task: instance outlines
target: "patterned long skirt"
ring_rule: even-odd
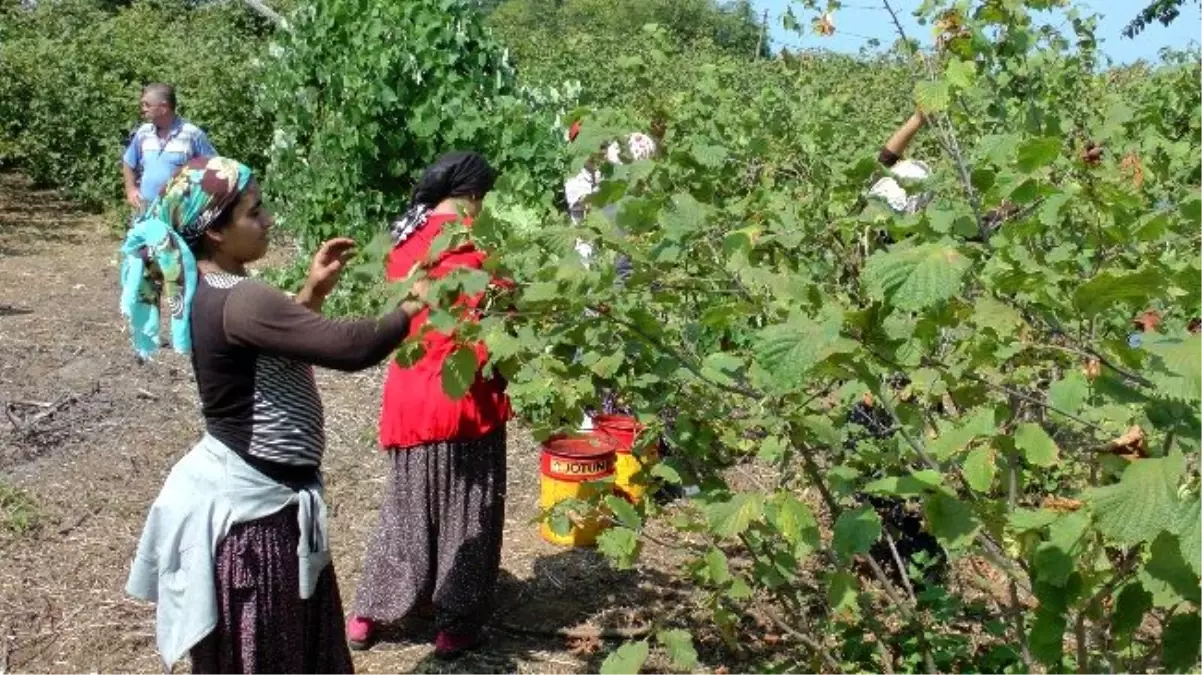
[[[299,575],[297,506],[292,506],[269,516],[234,526],[218,548],[216,568],[219,619],[217,628],[191,650],[192,673],[353,673],[353,664],[346,640],[341,598],[332,562],[320,575],[314,594],[306,600],[299,597]]]
[[[506,434],[503,428],[481,439],[464,442],[442,442],[386,452],[390,471],[381,506],[378,527],[367,548],[363,574],[356,592],[355,615],[381,623],[393,623],[433,605],[437,629],[463,633],[479,630],[488,618],[499,571],[504,520],[506,473]]]

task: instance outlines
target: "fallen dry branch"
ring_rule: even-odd
[[[80,400],[74,393],[68,393],[61,396],[52,403],[48,403],[21,401],[14,401],[7,404],[5,408],[6,417],[18,433],[24,435],[33,431],[39,424]],[[15,415],[17,406],[32,407],[41,407],[42,411],[28,418],[19,418]]]

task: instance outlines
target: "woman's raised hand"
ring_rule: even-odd
[[[412,286],[406,299],[401,303],[400,308],[411,317],[415,316],[418,313],[425,307],[428,299],[429,288],[430,282],[428,278],[424,277],[415,281]]]
[[[332,291],[348,261],[354,252],[355,242],[349,238],[341,237],[331,239],[323,243],[313,257],[305,287],[314,297],[323,298]]]

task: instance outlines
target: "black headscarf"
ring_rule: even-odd
[[[428,167],[414,189],[409,208],[402,217],[391,223],[390,230],[394,247],[414,233],[425,221],[430,211],[445,199],[456,197],[466,197],[481,198],[494,187],[497,173],[480,153],[465,151],[457,151],[444,154]]]

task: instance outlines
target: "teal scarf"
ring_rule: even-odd
[[[226,157],[195,158],[182,166],[161,194],[131,228],[121,248],[121,312],[129,320],[133,346],[140,358],[148,358],[160,347],[160,306],[165,299],[171,320],[171,342],[177,352],[186,354],[191,352],[190,310],[199,275],[192,249],[214,223],[220,222],[227,209],[231,208],[250,182],[251,170],[244,165]]]

